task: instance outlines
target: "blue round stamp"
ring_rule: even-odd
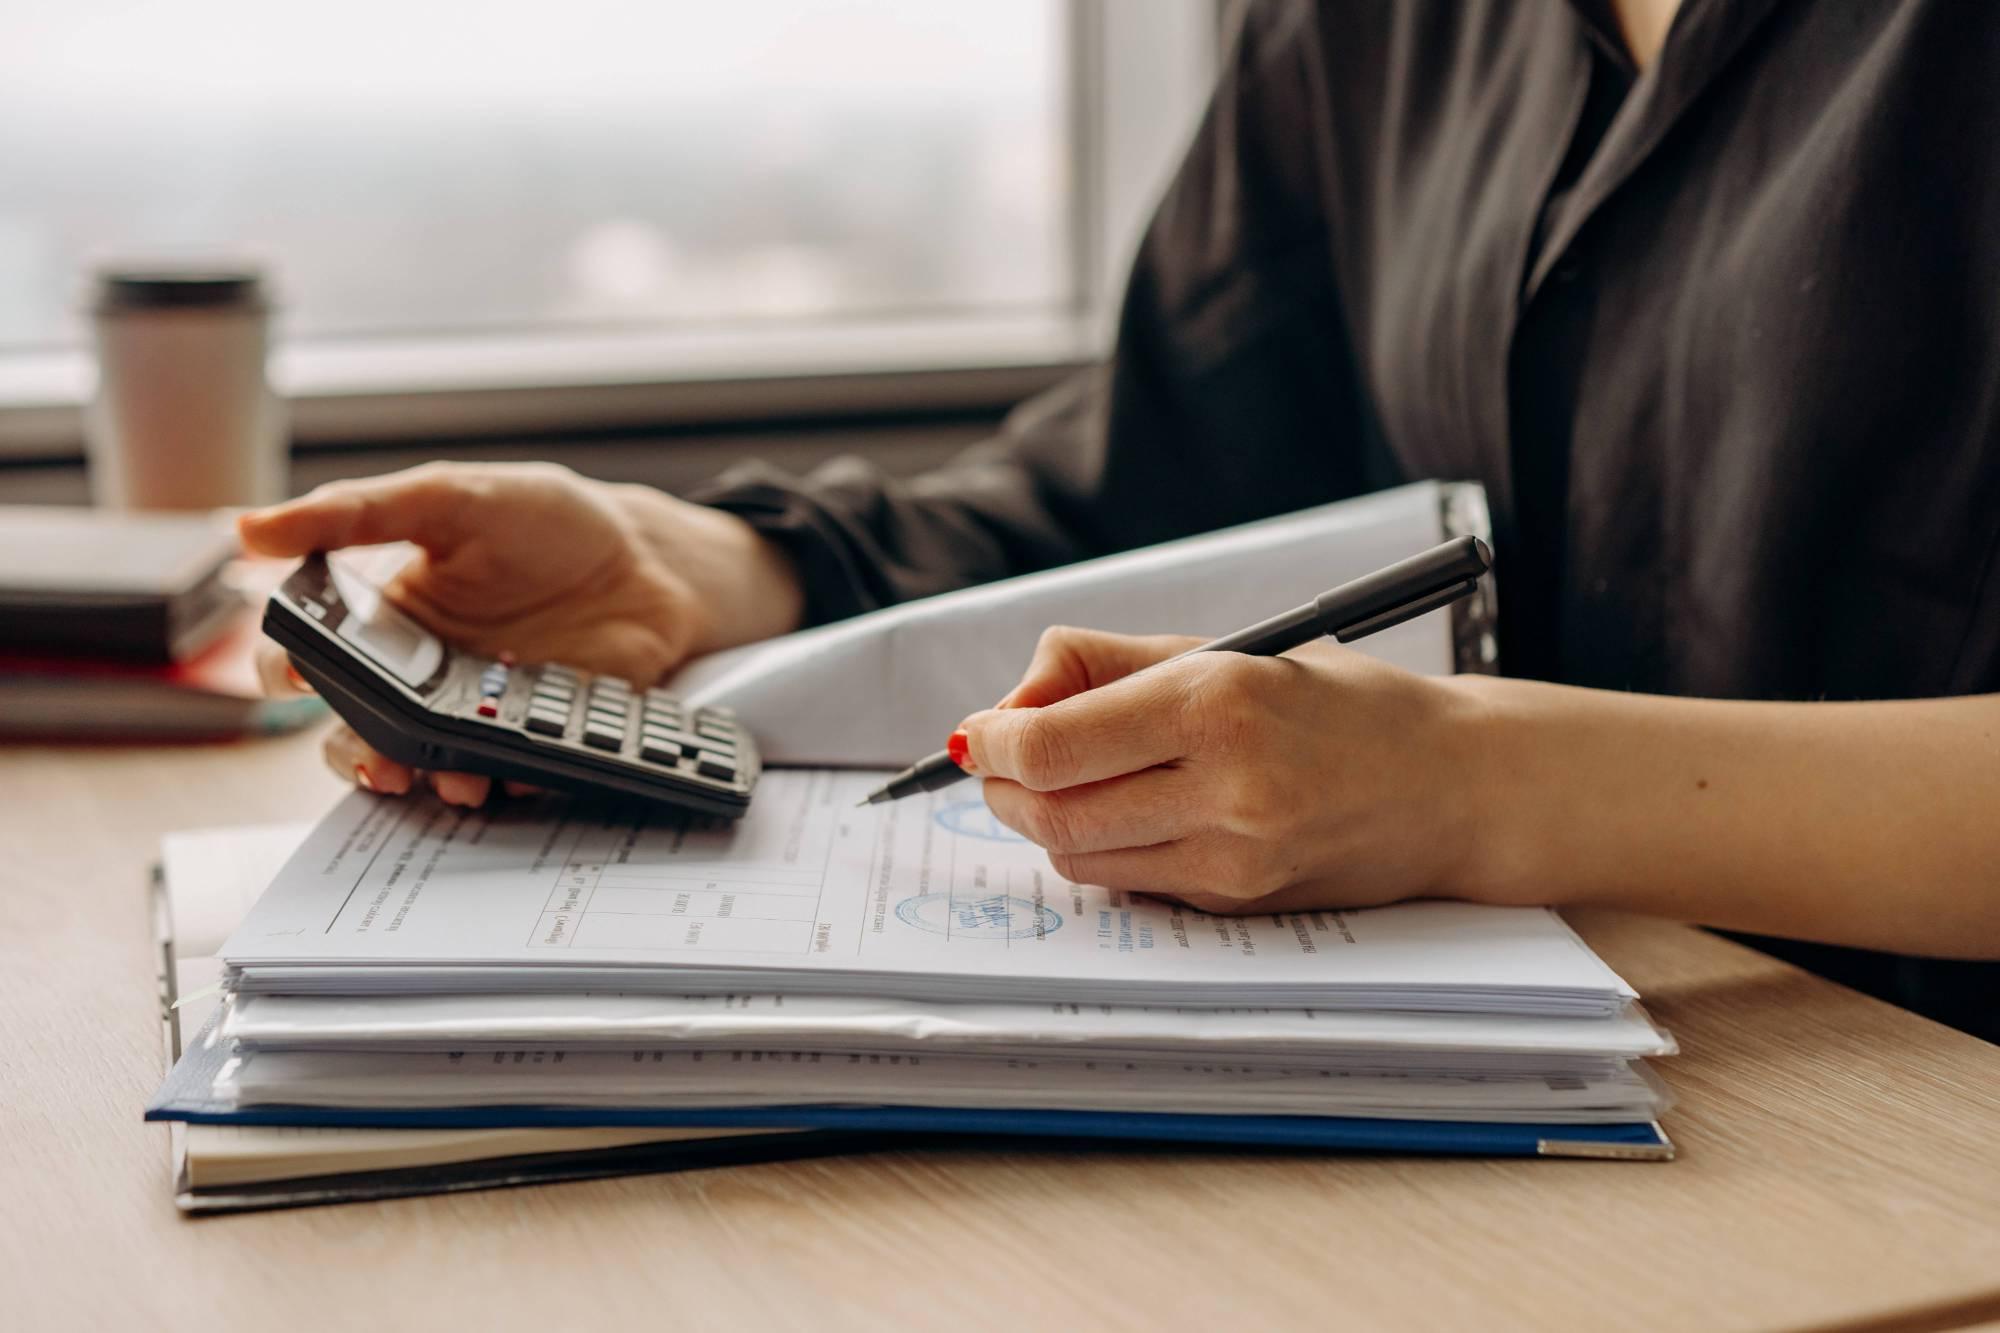
[[[896,915],[906,924],[928,932],[960,938],[987,939],[1021,939],[1045,936],[1062,927],[1062,916],[1045,905],[1038,909],[1033,901],[1015,895],[995,894],[973,897],[934,893],[907,897],[896,906]]]
[[[1000,823],[982,800],[964,800],[944,804],[935,811],[934,818],[937,824],[950,833],[1001,842],[1023,843],[1028,840]]]

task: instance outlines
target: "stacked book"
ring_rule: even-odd
[[[123,513],[54,506],[0,506],[0,737],[191,740],[290,730],[325,715],[317,699],[263,699],[252,660],[257,625],[249,596],[261,596],[282,566],[250,567],[237,562],[237,542],[225,520],[209,515]]]
[[[811,769],[767,772],[749,816],[731,825],[648,808],[539,799],[472,812],[355,792],[313,828],[219,951],[224,1003],[182,1054],[148,1116],[198,1127],[219,1186],[257,1176],[257,1159],[331,1177],[353,1164],[479,1183],[875,1146],[880,1143],[1046,1139],[1657,1158],[1671,1151],[1656,1121],[1668,1097],[1644,1061],[1674,1051],[1627,985],[1551,912],[1445,903],[1231,918],[1064,881],[965,790],[856,809],[877,773]]]

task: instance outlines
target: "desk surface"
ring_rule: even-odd
[[[1666,1122],[1681,1151],[1675,1164],[989,1151],[903,1153],[198,1221],[181,1220],[170,1203],[165,1130],[138,1120],[161,1062],[143,873],[166,829],[310,816],[337,791],[310,736],[215,747],[0,749],[0,1199],[0,1303],[13,1327],[260,1329],[399,1326],[420,1320],[466,1328],[838,1326],[947,1322],[963,1330],[1039,1327],[1952,1327],[2000,1315],[2000,1050],[1685,927],[1585,915],[1576,924],[1679,1036],[1686,1053],[1661,1067],[1682,1101]]]

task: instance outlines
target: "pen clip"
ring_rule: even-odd
[[[1445,606],[1472,592],[1476,586],[1476,580],[1467,580],[1446,587],[1420,598],[1397,606],[1373,616],[1333,630],[1332,635],[1338,642],[1347,643],[1418,617]]]

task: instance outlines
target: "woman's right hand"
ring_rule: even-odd
[[[433,464],[377,478],[332,483],[290,502],[239,517],[243,545],[255,555],[292,556],[347,547],[408,540],[419,550],[385,589],[392,601],[442,637],[481,656],[508,654],[522,662],[557,661],[649,686],[690,656],[790,631],[799,625],[804,597],[789,558],[735,515],[678,500],[650,488],[594,482],[556,464]],[[343,724],[329,734],[325,753],[337,772],[377,791],[405,793],[420,775],[371,749]],[[447,801],[476,806],[488,796],[489,780],[466,774],[438,774],[431,783]],[[303,686],[277,644],[261,644],[260,671],[268,689],[295,692]]]

